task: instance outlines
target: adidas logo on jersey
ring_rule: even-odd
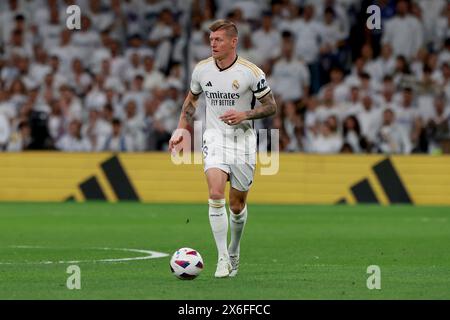
[[[206,85],[204,86],[212,87],[212,85],[211,81],[208,81]]]

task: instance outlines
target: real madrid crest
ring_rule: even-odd
[[[234,80],[232,84],[232,88],[235,90],[238,90],[239,88],[239,84],[237,80]]]

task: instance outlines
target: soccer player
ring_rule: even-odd
[[[235,24],[226,20],[217,20],[210,25],[210,44],[212,52],[211,57],[198,63],[194,68],[189,92],[183,104],[178,126],[169,142],[169,149],[172,153],[183,139],[182,131],[193,124],[193,118],[196,108],[196,103],[201,93],[205,93],[206,101],[206,129],[203,135],[203,147],[204,167],[209,193],[209,219],[218,251],[218,260],[215,277],[220,278],[237,275],[239,265],[240,242],[247,217],[247,195],[254,176],[256,153],[256,137],[252,120],[267,117],[276,113],[277,106],[270,88],[261,69],[252,63],[238,56],[236,52],[238,43],[238,31]],[[225,188],[227,181],[230,181],[229,202],[230,218],[229,224],[225,205]],[[227,247],[227,236],[230,223],[231,241]],[[255,108],[256,98],[262,104]]]

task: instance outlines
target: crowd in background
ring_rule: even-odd
[[[188,91],[191,73],[196,63],[210,56],[208,25],[217,18],[226,18],[236,23],[239,30],[239,55],[253,62],[263,70],[279,106],[277,116],[256,121],[256,128],[280,129],[280,150],[292,152],[331,153],[425,153],[450,152],[450,1],[442,0],[272,0],[192,0],[78,0],[10,0],[0,2],[0,151],[45,150],[82,151],[139,151],[166,150],[172,132],[176,128],[184,97]],[[81,30],[71,30],[66,27],[67,7],[73,4],[81,7]],[[368,29],[366,8],[373,3],[380,8],[381,29]],[[201,98],[196,116],[200,121],[204,116],[205,101]]]

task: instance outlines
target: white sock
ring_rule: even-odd
[[[225,207],[225,199],[215,200],[209,198],[209,218],[211,227],[215,240],[218,251],[218,257],[228,257],[227,239],[228,229],[228,222],[227,213]]]
[[[247,204],[239,214],[235,214],[232,212],[230,212],[230,223],[231,237],[231,241],[229,247],[229,254],[239,254],[240,248],[240,242],[247,218]]]

